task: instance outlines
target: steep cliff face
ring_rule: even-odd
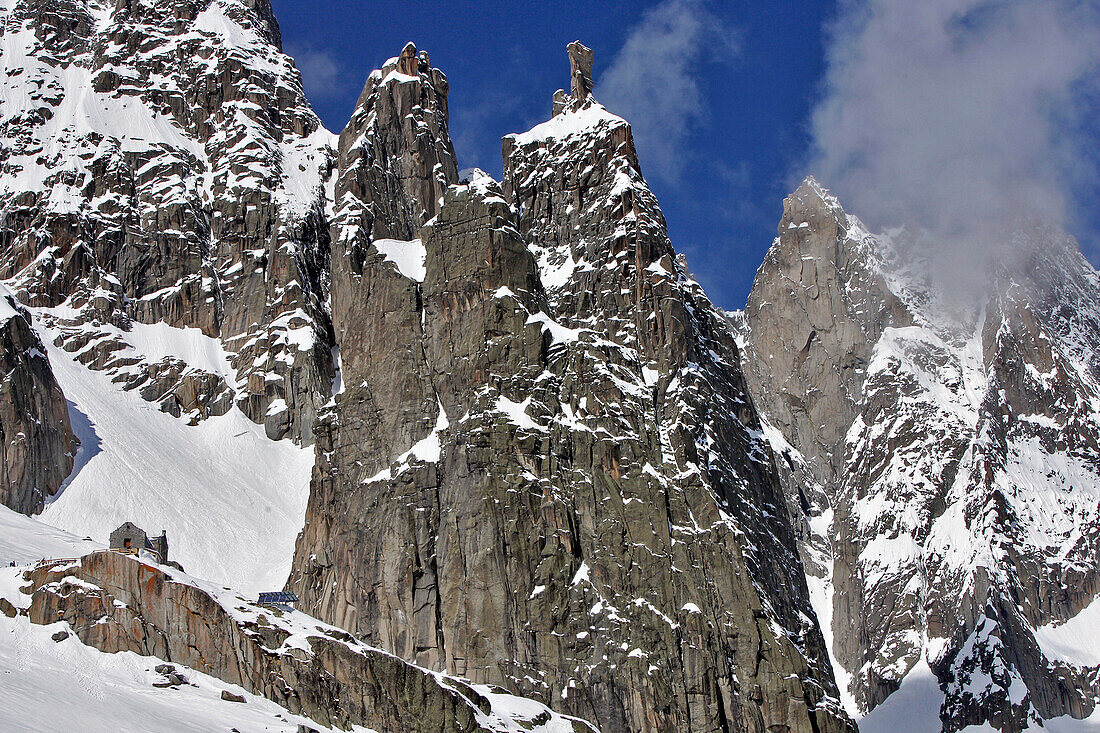
[[[220,679],[271,699],[287,710],[340,730],[363,725],[373,730],[436,733],[479,731],[502,733],[596,733],[588,724],[563,717],[540,705],[419,668],[379,650],[364,645],[350,635],[291,609],[258,606],[235,594],[119,553],[100,551],[78,559],[39,564],[21,575],[21,591],[0,596],[0,608],[7,617],[24,616],[33,624],[63,624],[84,643],[107,653],[128,652],[155,657]],[[165,684],[184,684],[185,670],[168,664]]]
[[[591,98],[591,51],[572,44],[572,94],[555,94],[555,117],[527,133],[504,139],[504,187],[475,170],[431,203],[419,191],[448,181],[450,153],[438,74],[408,50],[373,77],[340,144],[342,164],[333,231],[333,322],[342,358],[342,389],[323,423],[306,522],[289,585],[312,613],[420,664],[540,697],[609,731],[846,730],[850,726],[837,701],[771,458],[744,384],[733,334],[674,255],[659,208],[640,173],[629,126]],[[407,206],[382,208],[372,202],[383,181],[392,181]],[[432,163],[435,175],[403,173],[407,159]],[[420,134],[403,134],[411,115]]]
[[[0,443],[3,453],[0,462],[0,504],[27,515],[39,513],[46,499],[54,494],[71,471],[77,442],[72,432],[65,397],[56,381],[42,343],[32,328],[29,316],[16,302],[4,287],[0,285],[0,394]]]
[[[801,545],[839,680],[854,711],[864,713],[887,700],[911,671],[931,668],[942,692],[936,702],[946,731],[984,722],[1009,732],[1057,715],[1087,716],[1098,701],[1095,661],[1086,653],[1067,655],[1056,630],[1079,614],[1097,594],[1100,453],[1096,371],[1100,278],[1063,234],[1036,229],[1016,232],[1022,259],[1000,264],[983,300],[975,305],[938,290],[929,263],[904,252],[905,232],[874,237],[817,184],[808,180],[786,202],[778,237],[758,275],[745,313],[747,356],[754,394],[772,427],[773,446],[782,454],[789,508],[802,530]]]
[[[47,335],[58,374],[93,376],[76,400],[103,409],[106,380],[211,433],[164,431],[146,442],[189,457],[169,464],[135,460],[128,473],[95,468],[130,484],[89,512],[106,482],[88,469],[46,515],[89,533],[129,502],[179,522],[187,552],[234,527],[264,527],[281,538],[211,567],[270,570],[297,528],[303,479],[309,463],[252,433],[237,408],[271,437],[316,444],[308,507],[288,583],[312,613],[408,661],[472,681],[443,681],[376,651],[352,659],[330,628],[312,661],[257,652],[256,638],[284,645],[283,631],[239,624],[229,607],[169,583],[142,604],[187,608],[193,615],[150,626],[110,603],[140,579],[121,565],[81,579],[118,587],[69,599],[45,569],[35,592],[41,615],[105,613],[106,626],[83,629],[89,643],[150,654],[188,654],[171,639],[204,622],[249,665],[218,657],[221,674],[337,726],[360,720],[384,729],[421,717],[426,729],[485,725],[485,684],[502,685],[615,731],[841,731],[872,709],[889,716],[894,693],[921,675],[935,680],[934,714],[950,732],[977,723],[1012,732],[1060,715],[1089,716],[1100,701],[1100,649],[1076,641],[1100,606],[1100,277],[1063,235],[1038,228],[1016,231],[1021,259],[1001,263],[979,304],[944,293],[902,232],[875,236],[812,179],[786,199],[778,236],[758,273],[745,313],[730,318],[713,307],[671,245],[659,205],[643,178],[629,125],[593,99],[592,51],[570,43],[570,90],[554,93],[551,120],[502,141],[503,181],[458,168],[448,129],[448,79],[411,43],[369,77],[350,122],[336,141],[311,112],[267,0],[0,0],[0,275],[28,312],[1,296],[0,504],[37,513],[74,466],[69,413],[31,323]],[[222,449],[241,453],[218,470],[216,491],[174,476],[145,482],[142,467],[205,461]],[[86,423],[103,467],[126,464],[125,428],[96,422],[89,408]],[[217,522],[181,516],[195,496],[257,505],[220,510]],[[230,472],[249,461],[270,471],[236,483]],[[275,672],[303,682],[291,695],[270,681]],[[346,693],[365,701],[355,714],[336,700]],[[124,412],[145,430],[145,403]]]
[[[428,379],[421,344],[424,328],[420,282],[424,280],[425,249],[415,237],[421,225],[438,212],[440,200],[448,185],[457,181],[454,155],[447,129],[446,76],[430,66],[427,55],[408,43],[400,55],[370,75],[351,120],[341,135],[332,227],[332,319],[341,360],[343,394],[337,395],[332,415],[344,429],[340,440],[349,442],[349,449],[370,455],[366,468],[371,476],[431,430],[439,408]]]
[[[279,49],[279,30],[266,0],[189,0],[104,2],[100,0],[3,0],[0,33],[0,66],[5,78],[0,103],[0,271],[23,303],[51,310],[41,316],[60,329],[60,341],[90,367],[110,371],[168,411],[198,419],[223,413],[235,404],[272,436],[310,441],[316,409],[329,399],[332,374],[326,283],[328,245],[322,184],[333,155],[329,137],[303,97],[298,71]],[[131,358],[128,331],[132,322],[198,329],[221,340],[232,358],[229,373],[210,373],[196,367]]]
[[[289,582],[313,612],[410,661],[541,698],[613,731],[847,730],[852,726],[839,706],[776,471],[747,390],[733,333],[675,255],[656,201],[643,180],[628,125],[592,99],[591,50],[570,44],[571,91],[554,94],[554,119],[504,143],[504,183],[473,170],[460,181],[447,127],[447,79],[411,44],[371,77],[337,145],[310,110],[266,0],[0,0],[0,276],[30,309],[88,406],[132,418],[146,408],[104,406],[106,379],[201,427],[173,446],[165,429],[148,443],[205,458],[238,409],[272,437],[317,443],[309,506]],[[327,650],[305,668],[256,651],[254,635],[283,645],[281,634],[236,624],[229,609],[162,579],[96,565],[95,581],[115,589],[68,600],[45,569],[38,585],[39,616],[104,614],[81,638],[97,646],[187,656],[175,632],[200,638],[223,675],[342,726],[357,715],[317,664],[369,682],[376,671]],[[240,518],[241,506],[209,522],[181,515],[198,493],[188,480],[104,471],[127,452],[116,423],[95,425],[90,408],[79,426],[92,438],[73,493],[51,507],[71,527],[108,523],[128,500],[95,501],[107,482],[127,481],[112,497],[133,497],[157,519],[176,517],[190,551]],[[36,400],[33,427],[17,405],[0,416],[4,437],[39,431],[40,454],[5,454],[12,502],[31,512],[73,467],[64,400],[37,369],[30,330],[7,335],[5,358],[29,355],[18,389]],[[423,712],[425,727],[477,725],[480,702],[386,657],[396,682],[350,691],[380,709],[384,698],[399,701],[381,718],[355,718],[387,730]],[[292,505],[277,479],[224,484],[257,501],[255,522],[285,529]],[[164,623],[122,610],[134,582],[154,594],[139,604]],[[303,682],[292,695],[272,681],[280,673]],[[234,430],[228,452],[255,436]],[[216,654],[219,644],[238,651],[237,662]]]

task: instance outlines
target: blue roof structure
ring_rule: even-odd
[[[258,602],[260,604],[280,604],[295,603],[299,601],[298,596],[294,593],[281,591],[279,592],[260,592]]]

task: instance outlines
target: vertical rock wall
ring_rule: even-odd
[[[403,139],[418,160],[447,159],[449,144],[429,123],[444,112],[431,71],[421,65],[412,80],[388,68],[372,77],[355,117],[375,124],[360,143],[355,121],[342,136],[341,152],[360,144],[342,175],[334,229],[333,315],[345,380],[320,442],[310,502],[289,585],[311,611],[415,662],[536,696],[610,731],[846,730],[850,725],[839,708],[774,469],[745,387],[733,334],[674,255],[656,202],[641,176],[628,125],[590,98],[590,53],[571,44],[574,85],[553,121],[505,141],[505,186],[477,173],[445,190],[440,208],[381,210],[371,202],[381,176],[360,177],[362,160],[378,170],[399,170],[408,153],[390,142]],[[430,120],[414,138],[397,134],[406,121]],[[424,223],[416,240],[392,240],[412,234],[408,221]],[[338,265],[352,273],[345,290],[335,273]],[[403,97],[388,112],[377,101]],[[409,262],[422,255],[423,273]]]
[[[77,441],[71,430],[66,400],[55,379],[43,346],[31,325],[29,316],[0,285],[0,432],[0,504],[20,513],[31,515],[41,511],[44,501],[55,493],[72,470]]]

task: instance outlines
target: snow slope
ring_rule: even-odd
[[[1100,600],[1094,600],[1075,616],[1062,624],[1050,624],[1036,629],[1036,640],[1045,653],[1050,657],[1065,660],[1073,665],[1094,667],[1100,665]]]
[[[899,730],[899,723],[903,720],[908,733],[939,733],[942,728],[939,713],[944,697],[927,662],[921,660],[907,673],[900,688],[885,701],[858,722],[860,733],[894,733]]]
[[[181,664],[172,665],[188,684],[154,687],[170,681],[155,669],[166,660],[130,652],[106,653],[80,642],[67,621],[44,625],[31,624],[26,615],[0,616],[0,731],[77,730],[92,733],[124,729],[170,733],[177,731],[299,731],[299,724],[318,732],[331,730],[305,717],[294,715],[272,701]],[[175,583],[195,586],[240,624],[279,628],[288,634],[274,654],[311,655],[311,640],[338,638],[358,653],[379,651],[300,611],[287,608],[273,614],[238,592],[162,565],[157,567]],[[467,681],[422,668],[418,671],[435,678],[439,685],[465,698],[481,728],[502,733],[575,733],[573,722],[536,701],[511,695],[485,685],[468,685],[488,701],[487,709],[466,696]],[[83,542],[28,517],[16,522],[0,513],[0,527],[15,529],[9,537],[36,556],[60,549],[70,553]],[[30,596],[23,593],[25,566],[0,568],[0,598],[18,609],[30,606]],[[72,574],[63,581],[94,590],[99,588]],[[222,700],[223,691],[245,698],[244,703]],[[59,564],[63,571],[81,566],[79,560]],[[353,724],[350,730],[360,733],[374,733],[371,729]],[[58,640],[52,636],[61,632],[69,635]],[[151,556],[140,562],[154,562]]]
[[[73,636],[56,643],[50,636],[68,628],[64,622],[43,627],[32,624],[24,617],[8,618],[0,613],[0,729],[8,733],[37,733],[48,730],[77,730],[88,733],[128,730],[172,732],[228,730],[296,733],[300,722],[320,731],[329,730],[308,719],[292,715],[274,703],[212,677],[188,669],[182,670],[189,684],[173,689],[152,687],[163,678],[154,669],[162,660],[129,653],[105,654],[83,644]],[[13,560],[22,565],[44,558],[80,556],[103,546],[99,543],[85,540],[0,506],[0,586],[0,596],[11,598],[17,593],[22,568],[12,569],[5,567]],[[246,704],[228,702],[220,699],[222,689],[245,697]],[[354,730],[365,733],[369,730],[359,727]]]
[[[152,684],[163,679],[154,669],[161,660],[128,652],[105,654],[82,644],[74,635],[58,643],[50,639],[53,633],[68,628],[65,623],[37,627],[22,617],[11,619],[0,615],[0,728],[7,733],[36,733],[66,730],[88,733],[105,733],[122,730],[156,731],[160,733],[237,730],[241,733],[296,733],[300,723],[320,732],[331,730],[309,719],[293,715],[275,703],[217,679],[186,668],[179,668],[189,684],[174,688],[153,688]],[[244,704],[222,700],[220,696],[223,689],[246,698]],[[369,729],[354,726],[353,731],[368,733]]]
[[[41,516],[42,521],[81,536],[90,536],[105,545],[110,532],[125,521],[132,521],[152,535],[167,530],[171,556],[192,573],[249,593],[282,588],[288,574],[296,535],[303,524],[314,451],[286,441],[272,441],[236,408],[193,426],[158,409],[135,393],[124,391],[103,372],[89,370],[53,344],[48,329],[40,328],[57,379],[69,401],[72,426],[81,442],[73,475]],[[189,343],[191,353],[220,353],[220,344],[191,329],[176,329],[158,323],[159,343]],[[201,338],[210,341],[208,352],[193,343]]]
[[[13,561],[20,565],[42,559],[65,557],[77,557],[103,547],[103,543],[83,539],[33,518],[25,516],[0,505],[0,566],[7,566]]]
[[[18,313],[16,307],[14,298],[11,293],[5,285],[0,284],[0,324],[5,323]]]
[[[884,702],[858,721],[860,733],[896,733],[903,730],[907,733],[938,733],[943,729],[939,715],[944,696],[927,662],[922,659],[907,673],[899,689],[887,698]],[[1081,721],[1067,716],[1045,720],[1042,727],[1033,726],[1031,730],[1055,733],[1100,733],[1100,709],[1093,715]],[[997,730],[987,725],[964,727],[964,733],[977,733]]]
[[[939,715],[944,696],[926,661],[922,659],[907,674],[898,690],[867,715],[857,720],[860,733],[939,733],[943,729]],[[1066,716],[1044,720],[1042,726],[1032,724],[1027,730],[1050,733],[1100,733],[1100,707],[1090,717],[1081,720]],[[987,724],[979,726],[966,726],[960,733],[996,733],[996,729]]]
[[[425,269],[426,251],[420,240],[416,239],[407,241],[381,238],[371,242],[385,258],[394,265],[400,274],[417,282],[423,282],[425,277]]]

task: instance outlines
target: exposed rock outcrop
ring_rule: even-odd
[[[434,424],[437,405],[423,362],[420,287],[424,257],[422,244],[414,238],[421,225],[438,213],[439,202],[448,185],[458,180],[454,155],[447,129],[446,76],[428,65],[428,56],[409,43],[400,55],[370,75],[352,118],[340,137],[332,235],[332,318],[341,359],[343,393],[336,396],[331,418],[343,426],[343,440],[365,446],[355,449],[379,456],[368,464],[383,466],[426,434]],[[394,264],[399,261],[412,267],[410,271]],[[390,248],[383,251],[375,243],[385,242]]]
[[[837,669],[853,707],[862,713],[882,703],[922,660],[935,672],[945,697],[940,711],[945,731],[986,723],[1005,731],[1020,731],[1036,721],[1061,715],[1088,716],[1100,698],[1095,669],[1062,659],[1036,632],[1069,621],[1098,595],[1100,501],[1094,488],[1100,478],[1100,418],[1096,376],[1100,278],[1065,235],[1038,229],[1016,231],[1022,261],[1001,263],[978,305],[939,290],[928,263],[913,255],[912,233],[873,236],[812,179],[787,198],[778,236],[755,280],[745,316],[748,368],[753,393],[775,431],[772,445],[781,456],[789,509],[801,531],[801,542]]]
[[[229,374],[191,377],[185,385],[174,375],[144,381],[142,394],[176,412],[198,418],[223,412],[233,402],[273,437],[310,441],[316,410],[331,397],[330,325],[326,311],[328,242],[323,185],[333,154],[328,135],[304,98],[299,73],[279,49],[279,31],[268,2],[176,0],[113,3],[103,0],[15,1],[0,30],[0,64],[9,93],[0,109],[0,272],[23,302],[33,306],[69,306],[57,319],[64,348],[75,351],[86,327],[115,326],[125,331],[131,322],[193,328],[220,339],[231,356]],[[118,375],[119,363],[106,359],[101,366]],[[132,382],[134,369],[120,378]]]
[[[358,724],[375,730],[426,733],[509,731],[596,733],[584,722],[568,720],[531,701],[519,701],[490,689],[474,687],[457,678],[431,673],[361,643],[350,635],[292,610],[258,606],[232,593],[214,589],[184,575],[105,550],[74,561],[44,563],[25,573],[21,612],[37,625],[64,622],[83,643],[109,653],[126,651],[167,660],[235,684],[327,726],[346,729]],[[174,667],[163,665],[167,673],[184,680]],[[223,699],[244,703],[244,697],[223,694]]]
[[[310,502],[289,585],[312,613],[413,661],[545,699],[610,731],[850,730],[837,699],[778,482],[742,377],[733,334],[672,251],[658,205],[641,176],[629,126],[590,98],[590,58],[579,44],[570,49],[574,94],[551,121],[504,142],[505,185],[478,174],[446,189],[438,208],[392,184],[405,206],[385,209],[373,204],[379,181],[401,182],[401,160],[449,160],[445,112],[433,72],[420,64],[416,78],[385,70],[373,74],[354,117],[374,125],[363,133],[354,121],[341,137],[341,166],[333,231],[333,323],[342,357],[343,389],[322,425]],[[416,137],[399,134],[412,115],[422,133]]]
[[[578,41],[574,41],[567,45],[567,52],[570,64],[571,96],[573,100],[583,100],[589,96],[593,89],[592,73],[593,59],[593,53],[591,49],[585,46]]]
[[[27,312],[18,306],[6,289],[0,286],[0,442],[2,453],[0,464],[0,504],[27,515],[39,513],[46,499],[55,493],[72,470],[77,441],[71,429],[66,400],[55,379],[42,343],[33,329]]]

